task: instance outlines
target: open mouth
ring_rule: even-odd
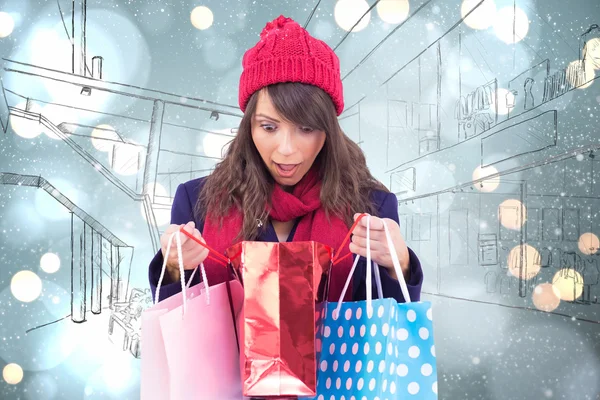
[[[277,169],[278,173],[281,177],[289,177],[293,176],[297,169],[299,165],[300,164],[282,164],[274,163]]]

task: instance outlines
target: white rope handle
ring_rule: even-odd
[[[202,275],[203,283],[205,289],[206,295],[206,304],[209,305],[210,303],[210,299],[209,286],[207,277],[206,272],[204,267],[204,263],[200,263],[200,270]],[[191,278],[190,281],[191,283]]]
[[[164,254],[164,260],[156,290],[155,297],[155,305],[159,298],[160,293],[160,289],[166,272],[167,264],[173,239],[174,238],[176,239],[178,260],[178,264],[180,272],[180,278],[182,290],[183,302],[183,307],[182,311],[184,315],[187,310],[186,283],[185,285],[185,273],[183,264],[182,251],[181,239],[180,232],[177,230],[170,235],[168,240],[166,254]]]
[[[198,269],[198,267],[196,267],[191,274],[187,284],[186,283],[186,288],[189,289],[191,285],[191,283]]]
[[[169,236],[166,253],[164,256],[164,260],[156,290],[154,304],[158,302],[161,287],[166,271],[166,267],[174,236],[176,239],[178,255],[178,261],[180,272],[180,278],[182,290],[183,302],[183,307],[182,311],[184,316],[187,310],[187,303],[186,288],[189,289],[198,267],[193,271],[186,285],[185,282],[185,270],[183,266],[183,261],[180,232],[178,230]],[[207,305],[210,304],[210,297],[208,281],[203,263],[201,263],[199,267],[203,278],[203,283],[206,293],[206,299]]]
[[[371,260],[370,235],[370,215],[366,215],[367,223],[367,235],[366,274],[366,283],[367,307],[372,314],[372,273],[371,268],[373,268]],[[353,276],[360,257],[361,256],[357,255],[340,296],[337,306],[334,312],[337,319],[337,317],[341,309],[343,299],[347,291]],[[383,294],[381,280],[377,264],[375,262],[375,277],[379,298],[383,298]]]
[[[162,285],[166,271],[166,267],[168,258],[172,244],[172,243],[175,233],[171,234],[173,235],[170,235],[167,243],[167,247],[166,254],[163,254],[163,264],[161,270],[161,274],[160,274],[155,293],[154,300],[154,304],[157,304],[159,300],[160,289]]]

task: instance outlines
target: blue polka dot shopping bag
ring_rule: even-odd
[[[317,348],[318,369],[317,377],[317,400],[370,400],[415,399],[424,400],[437,399],[437,374],[431,306],[430,302],[411,302],[396,253],[392,251],[394,265],[406,303],[399,303],[393,298],[383,299],[378,266],[373,267],[379,299],[372,299],[372,268],[367,268],[366,280],[367,300],[356,302],[341,302],[350,282],[349,278],[338,303],[325,303],[321,314],[317,342],[322,344]],[[388,245],[393,250],[393,245],[387,226],[385,226]],[[370,248],[367,247],[367,266],[371,265]],[[350,274],[354,273],[359,257],[357,256]],[[371,240],[367,232],[367,244]]]

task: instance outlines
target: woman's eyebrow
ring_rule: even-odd
[[[280,123],[280,121],[267,115],[260,113],[258,114],[256,114],[256,118],[261,117],[265,118],[277,123]]]

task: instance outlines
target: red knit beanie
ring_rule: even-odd
[[[313,37],[296,22],[282,15],[271,22],[267,23],[260,35],[260,41],[252,48],[246,51],[242,61],[243,71],[240,78],[239,93],[239,106],[244,112],[248,102],[253,93],[269,85],[284,82],[299,82],[317,86],[329,94],[335,106],[338,117],[342,112],[344,107],[342,82],[340,75],[340,66],[338,57],[326,43]]]

